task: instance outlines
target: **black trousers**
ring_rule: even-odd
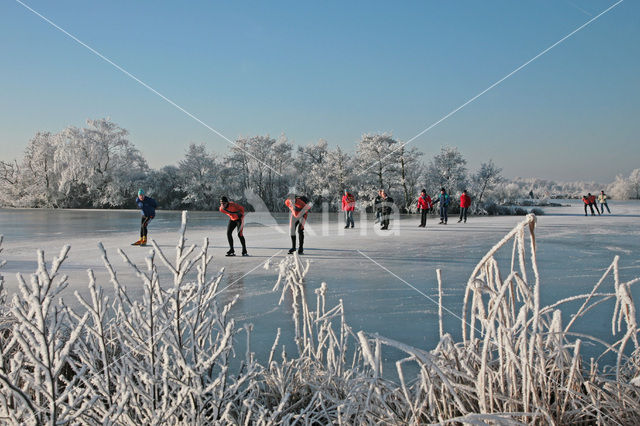
[[[301,225],[299,220],[297,220],[293,225],[293,231],[297,230],[299,241],[299,248],[303,250],[304,240],[304,227]],[[294,250],[296,247],[296,237],[295,235],[291,235],[292,247]]]
[[[141,221],[140,237],[147,237],[147,226],[149,222],[153,219],[153,216],[142,216]]]
[[[584,207],[585,215],[587,215],[587,207],[589,207],[591,212],[591,215],[595,215],[594,208],[594,204],[585,204]],[[597,210],[599,215],[600,213],[600,211],[598,209],[597,204],[596,206],[596,212]]]
[[[420,226],[425,227],[426,225],[427,217],[427,213],[428,213],[427,209],[422,209],[421,212],[421,219]]]
[[[233,250],[234,248],[232,233],[237,228],[237,233],[243,249],[243,252],[246,252],[246,244],[245,239],[243,235],[243,223],[242,218],[238,220],[230,220],[228,224],[227,231],[227,237],[230,249]]]
[[[466,208],[462,208],[461,206],[460,211],[460,215],[459,219],[462,220],[464,220],[466,223],[467,217],[468,207]]]

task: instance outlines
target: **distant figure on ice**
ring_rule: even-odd
[[[421,211],[421,221],[419,227],[426,227],[427,215],[428,211],[432,208],[432,202],[431,197],[427,194],[426,189],[422,189],[420,197],[418,199],[417,209]]]
[[[219,211],[227,215],[230,219],[227,228],[227,237],[230,249],[226,254],[226,256],[235,256],[234,245],[232,233],[234,229],[237,229],[237,234],[242,246],[242,256],[248,256],[245,239],[243,234],[244,222],[244,215],[245,211],[243,206],[237,203],[229,201],[225,195],[220,198],[220,204]]]
[[[383,190],[379,188],[378,193],[374,201],[375,220],[374,223],[379,223],[381,222],[382,210],[382,194]]]
[[[381,204],[380,202],[381,208],[381,230],[388,230],[389,225],[390,221],[390,217],[393,211],[394,201],[392,197],[388,196],[383,189],[381,192]]]
[[[285,205],[290,209],[290,220],[289,227],[292,245],[291,249],[287,252],[292,255],[296,250],[296,228],[299,239],[298,254],[303,254],[304,236],[304,226],[307,218],[308,210],[312,207],[305,196],[298,196],[291,194],[285,201]]]
[[[342,209],[345,213],[345,218],[346,224],[345,229],[350,228],[348,227],[354,228],[353,212],[355,209],[355,197],[345,189],[344,194],[342,198]]]
[[[589,207],[591,211],[591,216],[595,216],[594,208],[593,207],[594,205],[591,200],[591,194],[582,197],[582,200],[584,204],[584,208],[585,216],[587,216],[587,208]]]
[[[464,219],[464,223],[466,223],[467,219],[467,213],[470,206],[471,200],[469,196],[467,195],[467,191],[465,190],[464,189],[460,197],[460,214],[459,218],[458,223],[462,222]]]
[[[601,214],[599,209],[598,209],[596,196],[589,193],[588,194],[588,198],[591,205],[591,206],[595,207],[595,209],[599,216]]]
[[[530,199],[534,199],[534,194],[532,190],[530,190],[529,193],[529,197]]]
[[[157,203],[153,198],[145,196],[145,192],[143,189],[139,189],[138,193],[138,197],[136,199],[137,206],[141,209],[141,216],[140,239],[131,245],[145,246],[147,242],[147,227],[150,221],[154,218],[155,214],[155,208],[157,207]]]
[[[598,201],[600,204],[600,210],[604,215],[604,208],[606,207],[608,213],[611,214],[607,201],[607,195],[603,192],[605,191],[601,191],[601,192],[598,196]]]
[[[440,191],[440,195],[435,199],[434,204],[439,203],[440,219],[439,224],[447,224],[448,218],[448,213],[447,211],[450,201],[449,195],[446,192],[444,186]]]

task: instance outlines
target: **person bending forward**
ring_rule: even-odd
[[[285,205],[290,209],[290,218],[289,227],[292,246],[288,253],[291,254],[296,251],[296,230],[297,230],[299,242],[298,250],[298,254],[303,254],[304,252],[303,248],[304,242],[304,226],[306,222],[308,211],[311,207],[311,205],[305,196],[300,196],[292,195],[285,200]]]
[[[244,214],[245,212],[244,207],[237,203],[229,201],[227,197],[223,196],[220,200],[220,206],[219,211],[225,214],[230,218],[227,229],[227,237],[230,249],[226,254],[226,256],[235,256],[234,245],[232,233],[234,229],[237,229],[237,234],[242,246],[242,256],[248,256],[245,239],[243,234],[244,222]]]
[[[149,223],[155,216],[155,208],[157,207],[157,203],[153,198],[145,196],[145,193],[143,189],[139,189],[138,194],[136,201],[137,206],[141,209],[141,216],[140,239],[132,244],[133,245],[145,246],[147,242],[147,227]]]

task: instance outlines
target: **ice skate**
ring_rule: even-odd
[[[235,256],[235,254],[234,250],[229,250],[226,254],[225,256],[230,257]]]

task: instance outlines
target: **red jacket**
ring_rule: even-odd
[[[471,200],[469,196],[466,194],[461,194],[460,199],[460,207],[462,208],[466,208],[470,207]]]
[[[355,209],[355,200],[354,196],[350,193],[345,194],[347,195],[343,195],[342,200],[342,210],[347,211],[354,211]]]
[[[241,220],[244,215],[244,208],[240,205],[234,202],[229,202],[226,209],[222,206],[220,206],[219,211],[229,216],[232,221]]]
[[[426,195],[425,197],[419,196],[418,201],[417,208],[420,209],[427,210],[431,208],[432,206],[432,201],[430,196]]]
[[[595,195],[592,195],[588,197],[589,204],[596,204],[596,199]]]
[[[304,208],[308,205],[303,200],[296,196],[295,203],[292,207],[289,197],[285,200],[285,204],[290,210],[292,214],[296,219],[300,218],[302,211],[304,211],[303,219],[307,219],[308,209]]]

